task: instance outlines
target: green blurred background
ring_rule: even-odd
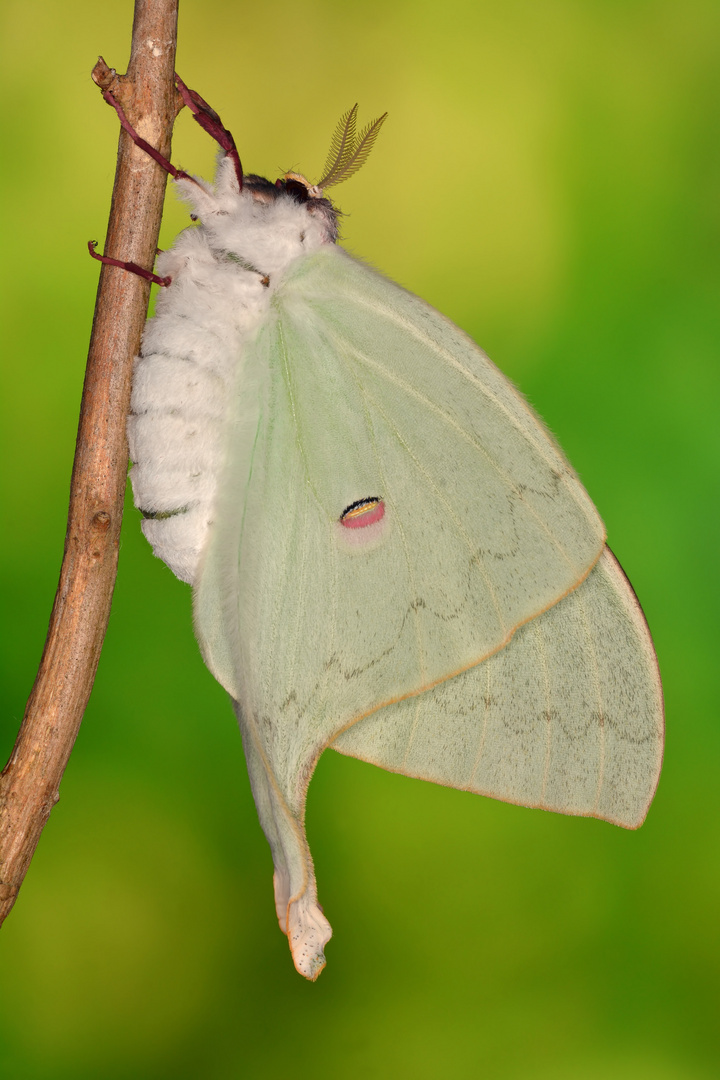
[[[327,968],[315,986],[297,976],[273,912],[270,853],[258,826],[231,707],[200,661],[190,626],[190,592],[152,555],[128,506],[113,610],[94,692],[55,808],[17,903],[0,936],[0,1076],[46,1080],[274,1077],[487,1077],[493,1080],[703,1080],[720,1076],[718,1041],[719,892],[718,561],[718,309],[720,6],[716,0],[389,1],[239,3],[183,0],[177,70],[218,109],[236,136],[245,168],[274,177],[290,167],[317,177],[338,115],[359,99],[363,121],[389,109],[390,117],[366,168],[335,194],[344,212],[345,245],[445,312],[475,337],[532,401],[560,440],[607,522],[610,541],[643,602],[656,641],[666,691],[668,734],[665,768],[647,822],[639,832],[510,806],[392,775],[328,751],[311,785],[307,819],[322,901],[334,927]],[[58,574],[79,401],[98,270],[85,253],[87,239],[103,240],[114,170],[118,122],[88,78],[98,52],[121,71],[128,59],[132,4],[4,0],[1,79],[3,284],[2,661],[1,757],[7,758],[36,671]],[[173,157],[183,167],[209,176],[215,149],[185,112],[177,123]],[[170,192],[162,247],[188,219]]]

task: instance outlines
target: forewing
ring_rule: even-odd
[[[603,550],[604,529],[582,486],[534,414],[484,354],[449,322],[422,302],[333,247],[302,262],[275,295],[272,316],[255,344],[250,367],[267,372],[250,463],[246,451],[230,452],[218,520],[200,581],[196,609],[199,635],[209,664],[261,731],[284,787],[297,783],[298,769],[350,723],[388,703],[420,692],[482,661],[505,646],[518,628],[555,604],[585,578]],[[385,518],[366,528],[347,530],[338,521],[347,506],[365,497],[384,500]]]

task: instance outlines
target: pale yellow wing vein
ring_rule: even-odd
[[[519,422],[512,412],[476,375],[469,371],[458,361],[456,356],[411,322],[394,312],[374,302],[370,303],[364,300],[361,293],[344,293],[348,300],[371,311],[374,318],[383,317],[401,328],[407,333],[437,353],[474,386],[503,413],[515,429],[536,448],[541,458],[549,465],[555,465],[562,456],[545,430],[521,395],[508,379],[506,382],[507,388],[532,423],[529,429]],[[594,516],[596,512],[590,498],[578,482],[578,491],[589,510],[589,516]],[[456,331],[457,327],[438,313],[433,312]],[[470,347],[479,348],[468,336],[467,342]],[[533,437],[536,433],[542,436],[541,440]]]
[[[405,392],[415,398],[449,425],[465,440],[484,456],[510,490],[522,501],[523,505],[545,533],[573,573],[579,570],[571,561],[562,545],[541,517],[523,497],[506,472],[494,459],[483,445],[457,424],[455,420],[413,387],[398,378],[386,368],[344,341],[341,346],[355,355],[358,361],[374,369]],[[593,519],[597,515],[593,509]],[[578,483],[578,490],[583,490]]]

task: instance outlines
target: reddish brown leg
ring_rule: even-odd
[[[117,260],[107,256],[97,254],[95,250],[97,243],[96,241],[89,241],[87,246],[92,257],[104,264],[118,267],[130,272],[144,279],[165,287],[171,284],[171,277],[161,277],[141,267],[136,263]]]
[[[230,131],[225,128],[217,112],[196,92],[188,88],[176,72],[175,80],[184,102],[191,111],[195,120],[221,147],[233,162],[238,183],[239,191],[243,186],[243,171],[234,139]]]
[[[175,179],[187,179],[197,184],[195,179],[187,173],[178,169],[145,140],[138,135],[127,119],[121,106],[110,90],[103,90],[103,97],[115,110],[122,126],[131,137],[137,146],[150,156],[167,172]]]
[[[231,132],[225,128],[218,114],[197,92],[190,89],[176,73],[175,80],[184,102],[191,111],[194,118],[200,125],[221,147],[233,162],[238,183],[239,190],[243,189],[243,172],[235,142]],[[183,170],[179,170],[144,139],[140,137],[128,121],[120,104],[109,90],[105,90],[102,97],[114,107],[122,126],[131,137],[137,146],[147,153],[166,171],[175,179],[187,179],[197,183],[195,179]]]
[[[215,140],[232,160],[240,191],[243,185],[243,175],[241,163],[233,136],[224,126],[219,116],[199,94],[186,86],[180,77],[176,74],[175,79],[184,102],[191,111],[194,118],[207,133]],[[122,126],[138,147],[148,154],[167,172],[175,179],[186,179],[196,184],[197,180],[186,172],[177,168],[145,140],[139,136],[127,119],[121,105],[109,90],[104,90],[103,97],[115,110]],[[126,262],[97,254],[95,250],[96,242],[90,241],[88,245],[91,256],[103,263],[119,267],[161,286],[167,286],[172,282],[170,277],[161,277],[132,262]]]

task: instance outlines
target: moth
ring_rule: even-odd
[[[342,250],[338,243],[338,211],[325,192],[363,165],[385,117],[357,132],[357,106],[343,116],[335,132],[323,177],[315,184],[292,172],[273,182],[243,172],[235,143],[214,109],[177,79],[184,103],[221,148],[214,184],[178,170],[135,134],[112,95],[105,94],[134,140],[170,172],[195,221],[158,260],[158,273],[98,256],[163,284],[135,369],[128,431],[134,499],[153,550],[194,592],[195,629],[204,660],[234,702],[260,822],[272,849],[276,912],[299,973],[315,980],[332,930],[320,906],[304,825],[305,792],[319,756],[328,747],[403,774],[531,807],[600,818],[631,829],[642,824],[659,778],[663,738],[662,690],[652,641],[637,598],[607,544],[603,523],[575,473],[538,417],[477,345],[427,304]]]

